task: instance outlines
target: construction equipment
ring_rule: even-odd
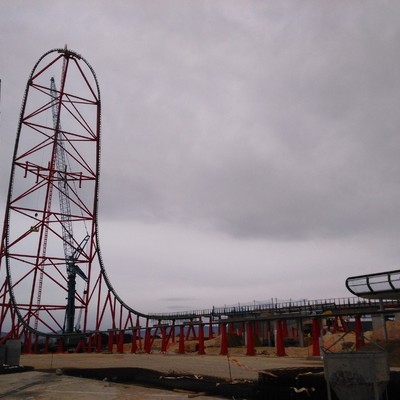
[[[74,333],[75,306],[76,274],[87,283],[87,277],[80,267],[76,263],[79,257],[82,253],[90,237],[88,233],[77,248],[74,244],[73,228],[71,218],[71,211],[67,171],[68,171],[67,158],[63,143],[63,133],[61,129],[60,116],[60,102],[55,83],[54,77],[52,77],[50,89],[52,101],[52,111],[53,123],[56,145],[55,160],[59,198],[60,214],[64,252],[67,272],[67,304],[64,327],[64,333]]]

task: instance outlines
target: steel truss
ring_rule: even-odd
[[[1,244],[0,277],[0,332],[7,332],[6,338],[13,337],[32,342],[32,336],[71,336],[110,329],[124,329],[134,325],[134,315],[141,315],[123,303],[110,284],[102,262],[98,237],[98,208],[101,108],[99,85],[94,70],[82,56],[66,48],[52,50],[44,54],[34,66],[27,83],[20,115],[13,157]]]

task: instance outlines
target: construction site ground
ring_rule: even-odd
[[[323,358],[312,356],[312,346],[304,347],[285,347],[286,356],[277,358],[274,347],[256,347],[256,356],[246,356],[246,347],[229,347],[229,355],[220,355],[220,348],[214,342],[212,346],[206,346],[206,355],[200,355],[192,349],[194,343],[186,342],[186,354],[179,354],[175,345],[169,347],[167,352],[163,353],[159,349],[160,344],[156,342],[150,355],[140,350],[135,354],[130,353],[130,345],[125,345],[123,353],[117,353],[115,348],[112,353],[71,353],[21,354],[20,367],[27,367],[24,372],[18,373],[0,374],[0,399],[48,399],[52,400],[87,399],[106,399],[121,400],[128,399],[177,400],[198,397],[202,399],[228,398],[233,399],[265,398],[238,395],[240,386],[245,391],[245,385],[253,385],[263,377],[267,380],[270,373],[274,374],[278,371],[322,372],[323,368]],[[388,350],[391,370],[398,375],[400,368],[400,346],[398,340],[385,344]],[[331,335],[333,337],[324,337],[324,346],[335,343],[338,351],[349,348],[354,339],[351,334],[344,337]],[[201,382],[203,378],[215,387],[229,383],[228,391],[236,394],[229,397],[216,394],[202,388]],[[187,386],[181,386],[184,379],[187,379]],[[270,399],[283,399],[287,397],[277,396]],[[236,383],[238,390],[234,390]]]
[[[322,366],[321,358],[293,357],[278,357],[265,355],[247,356],[243,355],[243,349],[235,349],[229,356],[188,354],[166,353],[155,352],[151,354],[142,353],[136,354],[117,354],[95,353],[21,355],[21,366],[28,366],[33,367],[32,371],[0,375],[0,398],[11,399],[43,399],[66,400],[71,398],[78,399],[150,399],[154,400],[169,399],[185,399],[196,396],[206,399],[216,399],[198,391],[186,390],[163,390],[152,387],[148,387],[117,382],[113,375],[115,368],[121,369],[125,368],[156,371],[160,376],[171,375],[177,379],[188,376],[201,380],[203,376],[210,376],[234,383],[240,381],[257,381],[259,371],[266,371],[279,368],[289,368]],[[88,370],[98,369],[109,375],[100,380],[85,379],[78,376],[67,375],[63,372],[71,369]]]

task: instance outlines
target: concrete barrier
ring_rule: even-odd
[[[21,346],[21,342],[18,340],[8,340],[6,343],[5,348],[6,346],[5,363],[6,365],[17,366],[20,364]]]
[[[340,400],[379,400],[387,386],[387,383],[390,379],[390,372],[388,362],[388,356],[385,351],[365,352],[360,352],[341,353],[324,353],[324,372],[328,387],[328,399],[331,400],[331,393],[330,388],[332,388]]]

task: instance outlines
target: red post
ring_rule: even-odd
[[[276,339],[275,337],[276,343],[276,355],[280,357],[282,356],[286,356],[284,345],[284,339],[283,335],[282,322],[281,320],[277,320],[276,323]]]
[[[204,325],[201,323],[200,322],[198,329],[199,327],[198,334],[198,353],[199,355],[203,355],[205,354],[204,337]]]
[[[320,356],[320,345],[319,341],[320,335],[320,323],[319,319],[315,318],[313,318],[312,323],[312,356]]]
[[[181,354],[184,354],[185,352],[185,341],[184,326],[182,325],[180,325],[179,346],[179,350],[177,351]]]
[[[254,356],[255,354],[254,340],[253,323],[252,321],[248,321],[247,324],[247,350],[246,355],[250,356]]]
[[[151,351],[151,328],[147,327],[146,326],[145,332],[144,345],[144,349],[146,353],[150,353]]]
[[[363,333],[362,324],[360,315],[356,315],[355,318],[355,347],[357,350],[361,347],[365,345],[365,343]]]
[[[227,355],[228,353],[228,341],[226,327],[226,323],[222,323],[220,327],[221,329],[221,346],[220,355]]]

